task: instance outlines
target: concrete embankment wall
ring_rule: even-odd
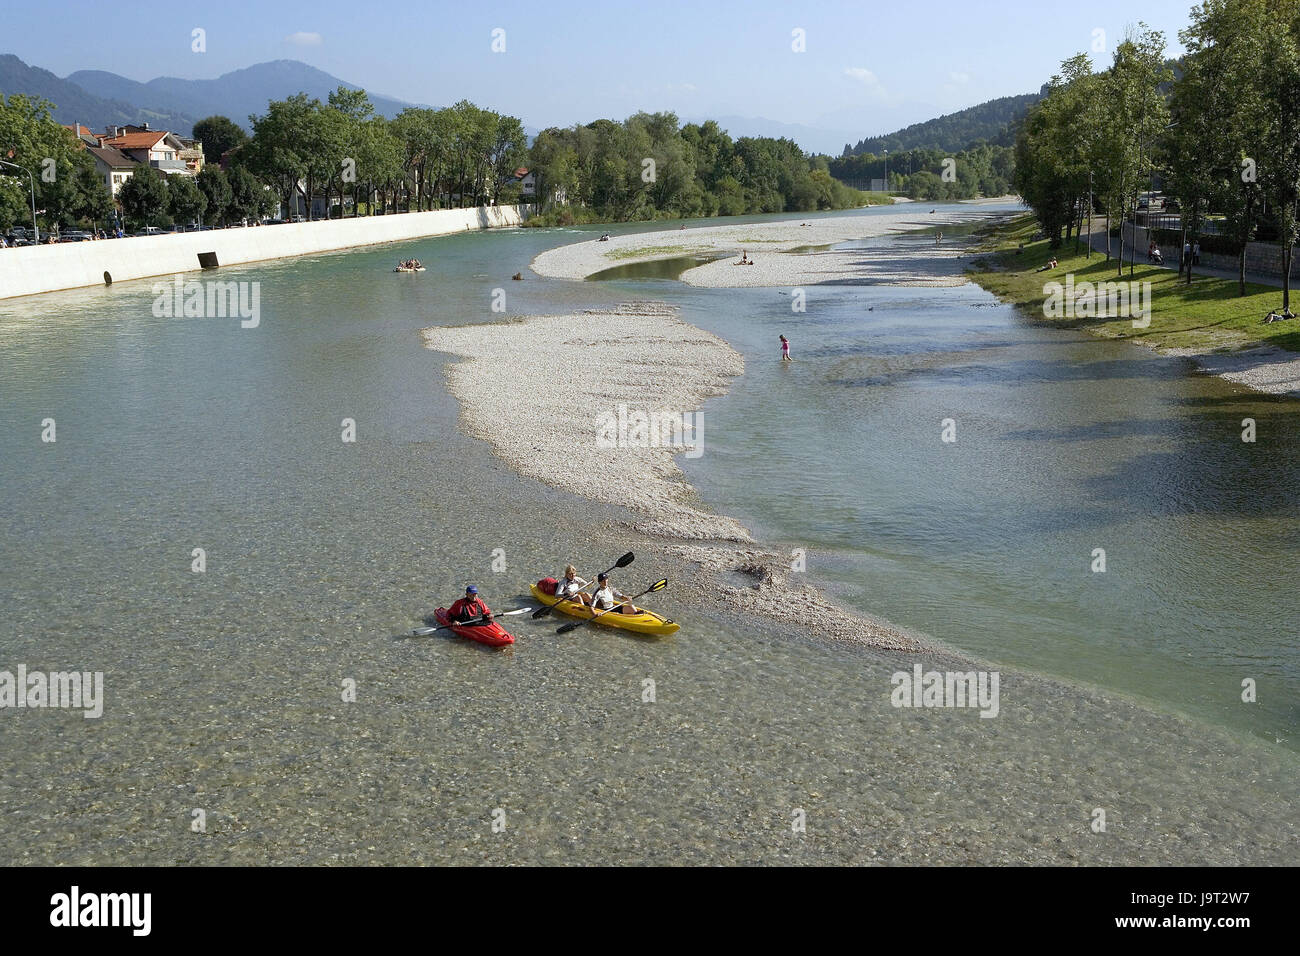
[[[312,254],[358,246],[386,243],[488,228],[520,225],[524,214],[519,206],[493,206],[267,226],[0,249],[0,299],[120,281],[186,272],[213,265],[217,267]]]

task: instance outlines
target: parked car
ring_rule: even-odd
[[[1174,213],[1181,212],[1181,204],[1175,199],[1166,199],[1164,206],[1164,211]]]
[[[262,220],[262,225],[268,225],[285,224],[287,220],[275,218],[267,218]]]
[[[130,235],[136,237],[157,236],[166,234],[166,230],[156,227],[148,226]]]
[[[307,221],[305,217],[301,215],[294,215],[291,220],[294,223],[301,223]]]
[[[92,233],[82,230],[69,230],[59,234],[59,242],[71,242],[88,241],[93,239]]]

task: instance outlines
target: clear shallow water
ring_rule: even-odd
[[[976,286],[939,290],[896,288],[812,290],[806,315],[795,315],[776,291],[741,291],[732,310],[695,315],[746,353],[747,373],[728,398],[711,408],[709,449],[683,466],[705,501],[743,518],[764,538],[811,550],[813,570],[853,604],[982,656],[1114,688],[1215,724],[1225,724],[1300,748],[1300,599],[1281,576],[1300,552],[1300,442],[1293,428],[1300,402],[1257,395],[1121,344],[1028,325]],[[776,343],[780,331],[792,339],[796,363],[782,368]],[[1258,442],[1241,442],[1241,421],[1249,416],[1258,422]],[[1259,703],[1241,703],[1241,680],[1259,684]],[[956,443],[940,440],[945,418],[956,422]],[[1106,572],[1092,572],[1094,548],[1105,550]]]
[[[793,370],[765,370],[760,358],[779,323],[752,299],[656,284],[509,281],[538,251],[600,229],[463,236],[222,273],[262,281],[262,327],[243,331],[234,320],[155,320],[149,282],[0,304],[0,480],[5,502],[0,531],[0,667],[104,670],[107,702],[101,721],[49,710],[0,713],[0,852],[13,861],[65,862],[978,861],[1276,861],[1295,858],[1295,756],[1284,748],[1166,717],[1069,687],[1005,674],[1002,717],[891,709],[889,674],[911,659],[818,646],[706,619],[670,589],[654,606],[689,626],[676,638],[648,643],[594,630],[559,639],[550,624],[512,624],[520,643],[503,654],[451,639],[392,640],[475,578],[496,608],[522,602],[528,582],[570,554],[596,565],[633,546],[647,580],[673,570],[617,527],[618,514],[517,478],[456,429],[458,409],[443,387],[442,357],[421,347],[417,331],[431,324],[488,321],[493,288],[506,289],[510,314],[595,307],[637,295],[676,296],[693,322],[720,329],[748,355],[749,371],[730,395],[711,404],[701,488],[725,510],[745,516],[782,487],[762,525],[779,537],[791,496],[778,473],[752,460],[754,492],[729,501],[715,470],[761,443],[783,447],[767,416],[747,438],[725,418],[774,389],[795,422],[810,336],[819,312],[800,319]],[[813,573],[888,617],[883,588],[854,593],[865,549],[836,537],[845,496],[811,474],[797,492],[822,515]],[[886,548],[927,569],[930,526],[903,489],[872,492],[897,509]],[[935,606],[924,594],[896,608],[929,607],[936,622],[983,619],[977,580]],[[818,363],[840,380],[874,376],[842,342]],[[437,265],[421,276],[392,275],[392,261],[412,254]],[[1115,824],[1104,840],[1087,829],[1093,805],[1108,806]],[[932,290],[906,308],[929,314],[950,290]],[[1016,634],[1036,632],[1039,608],[1020,608]],[[790,834],[792,808],[810,811],[807,837]],[[42,418],[58,419],[58,443],[39,443]],[[190,810],[207,809],[208,833],[190,833]],[[190,573],[192,548],[207,549],[207,574]],[[357,420],[357,444],[338,440],[343,417]],[[492,834],[490,812],[507,809],[507,833]],[[343,679],[357,681],[357,704],[340,701]],[[1021,652],[1009,642],[987,656],[1005,662]],[[657,682],[656,703],[641,702],[645,678]],[[492,573],[493,549],[505,549],[506,571]],[[1047,628],[1022,648],[1054,646]],[[1033,668],[1052,671],[1052,661],[1022,652]]]

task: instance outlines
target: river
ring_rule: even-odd
[[[0,302],[0,483],[6,508],[0,532],[0,667],[105,672],[105,716],[33,710],[0,713],[0,848],[12,862],[94,863],[385,862],[1255,862],[1295,856],[1298,601],[1284,582],[1297,542],[1295,403],[1255,396],[1124,345],[1031,326],[979,289],[815,288],[801,316],[777,290],[700,290],[668,280],[546,281],[526,272],[537,252],[608,228],[478,233],[222,271],[221,279],[261,282],[261,321],[155,318],[150,281]],[[500,287],[513,314],[566,311],[655,296],[745,353],[748,372],[706,407],[705,455],[681,464],[709,507],[742,518],[767,545],[809,551],[808,575],[843,601],[1003,668],[1003,717],[900,711],[889,706],[889,674],[910,661],[699,617],[669,591],[654,606],[687,624],[675,638],[647,643],[588,628],[566,637],[520,617],[515,648],[499,653],[449,638],[394,639],[474,579],[499,609],[526,599],[528,582],[570,554],[608,563],[629,546],[619,513],[511,475],[480,442],[461,436],[439,355],[420,347],[420,328],[485,321]],[[1088,825],[1095,804],[1129,824],[1100,840]],[[414,254],[428,273],[392,275],[392,262]],[[797,361],[781,368],[774,342],[785,331]],[[1257,418],[1260,441],[1241,443],[1239,420]],[[1242,679],[1258,682],[1259,703],[1240,703]],[[957,442],[939,441],[943,418],[955,419]],[[1091,572],[1093,548],[1106,549],[1106,572]],[[795,811],[807,811],[807,834],[791,833]],[[51,417],[58,441],[40,440]]]

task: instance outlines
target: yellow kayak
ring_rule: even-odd
[[[674,633],[680,629],[680,625],[642,607],[636,614],[625,614],[618,610],[601,615],[595,624],[612,626],[642,634],[661,636]],[[535,583],[531,588],[531,592],[536,599],[546,605],[555,606],[556,610],[576,618],[592,618],[596,613],[588,606],[571,601],[560,599],[541,590]]]

